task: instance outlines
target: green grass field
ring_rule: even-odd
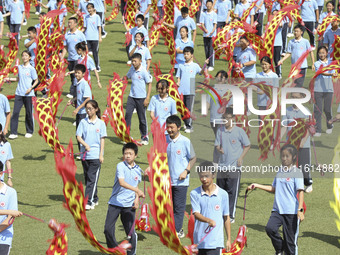
[[[56,173],[53,152],[37,132],[39,126],[35,123],[36,130],[32,139],[25,139],[24,116],[24,109],[20,114],[19,133],[19,138],[10,142],[12,146],[14,157],[12,161],[14,188],[18,191],[19,210],[47,221],[54,217],[60,222],[71,224],[67,230],[69,250],[67,254],[76,255],[83,255],[100,254],[97,250],[90,245],[77,230],[71,214],[63,208],[64,197],[62,192],[63,186],[61,177]],[[319,173],[313,173],[314,182],[313,187],[313,192],[304,196],[308,208],[305,217],[305,221],[300,225],[299,242],[299,248],[300,254],[319,254],[331,255],[339,253],[339,234],[335,222],[336,217],[329,205],[329,201],[334,201],[333,186],[333,173],[321,178]],[[103,89],[99,90],[94,83],[93,92],[94,98],[99,102],[102,112],[105,108],[107,92],[106,87],[116,71],[121,77],[126,74],[129,68],[126,64],[127,58],[123,44],[125,40],[123,27],[120,14],[116,20],[107,24],[105,28],[108,34],[100,46],[100,58],[102,71],[100,75]],[[116,164],[121,161],[121,142],[115,135],[113,130],[109,124],[107,130],[108,135],[105,146],[105,156],[98,185],[99,204],[96,209],[88,212],[87,216],[94,234],[101,243],[106,247],[105,238],[103,233],[107,207],[107,202],[111,194],[114,181]],[[273,195],[257,190],[250,194],[247,200],[247,207],[245,224],[248,228],[248,245],[244,250],[244,254],[274,254],[274,250],[264,230],[266,223],[269,218],[273,202]],[[10,254],[17,255],[29,255],[44,254],[49,245],[47,240],[52,238],[53,234],[47,225],[23,216],[15,220],[13,247]],[[192,135],[194,147],[198,158],[198,163],[205,159],[212,159],[212,132],[208,120],[205,123],[201,117],[197,129]],[[326,135],[323,130],[322,136],[315,139],[317,153],[319,163],[331,163],[340,130],[336,124],[331,135]],[[138,233],[138,254],[173,254],[170,250],[161,243],[156,233],[152,231],[147,233]],[[252,182],[271,184],[273,177],[259,176],[255,178],[242,178],[240,194],[237,207],[236,218],[236,223],[232,224],[232,241],[236,237],[239,226],[243,224],[242,218],[245,188]],[[72,124],[76,119],[71,115],[72,109],[68,107],[58,127],[60,141],[66,147],[71,137],[75,143],[75,128]],[[170,70],[169,57],[162,38],[153,50],[153,63],[161,62],[161,69],[164,74]],[[253,128],[250,136],[252,147],[245,160],[245,165],[260,165],[257,141],[257,128]],[[204,61],[204,55],[202,31],[198,29],[198,34],[195,46],[195,56],[201,65]],[[147,153],[152,145],[152,141],[148,146],[141,146],[137,162],[144,170],[147,166]],[[67,102],[66,96],[70,83],[68,77],[64,86],[63,101],[59,106],[58,119]],[[4,84],[2,93],[6,95],[14,94],[16,83]],[[132,136],[139,138],[138,121],[136,113],[133,118],[132,129]],[[28,25],[21,28],[24,35],[28,26],[38,23],[38,19],[32,10]],[[280,165],[279,156],[274,157],[270,154],[268,158],[263,164]],[[116,230],[117,240],[122,240],[126,237],[119,220]],[[217,60],[212,76],[220,69],[226,69],[226,64],[224,60]],[[83,181],[83,173],[81,162],[77,161],[77,172],[76,177],[78,181]],[[189,192],[200,185],[199,180],[193,175],[190,182]],[[283,67],[283,77],[287,77],[290,68],[288,59]],[[187,213],[191,210],[189,195],[187,201]],[[1,44],[8,45],[8,38],[2,38]],[[20,52],[24,49],[23,40],[20,40]],[[311,77],[313,73],[311,69],[307,72],[307,77]],[[189,244],[189,239],[182,239],[184,244]],[[336,106],[334,102],[332,111],[336,113]],[[187,219],[184,223],[185,233],[187,226]],[[196,109],[196,116],[200,115],[199,109]],[[14,100],[10,100],[12,110]],[[261,70],[258,62],[257,71]],[[312,162],[315,162],[312,151]],[[9,31],[5,24],[5,32]],[[154,87],[152,95],[156,94]],[[323,129],[325,129],[325,124],[323,119]],[[150,202],[149,196],[145,201]],[[126,101],[129,88],[125,96]]]

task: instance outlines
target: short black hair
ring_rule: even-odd
[[[224,118],[226,115],[232,115],[234,118],[233,109],[232,107],[227,107],[224,114],[223,115]]]
[[[137,34],[138,36],[139,34],[144,42],[144,34],[141,32],[137,32],[134,37],[136,38]]]
[[[136,21],[137,19],[141,19],[143,22],[145,18],[144,19],[144,15],[140,14],[139,13],[136,17]]]
[[[280,151],[280,156],[284,150],[286,150],[292,155],[293,163],[296,163],[297,158],[297,154],[298,152],[295,146],[291,144],[287,144],[283,146]]]
[[[326,7],[328,4],[332,4],[334,8],[334,4],[333,1],[329,1],[326,3]]]
[[[136,59],[137,58],[141,60],[142,60],[142,55],[139,53],[134,53],[131,57],[131,59]]]
[[[74,68],[74,71],[80,71],[84,74],[86,72],[86,68],[85,65],[81,64],[76,64]]]
[[[296,29],[301,29],[299,30],[304,31],[303,28],[304,27],[300,24],[298,24],[294,27],[294,31]]]
[[[209,2],[213,4],[213,1],[211,0],[207,0],[206,3],[207,4]]]
[[[92,8],[95,8],[93,3],[88,3],[86,7],[87,9],[87,7],[92,6]]]
[[[23,53],[26,53],[27,54],[31,57],[32,56],[30,51],[26,50],[24,50],[21,54],[22,57]]]
[[[182,7],[181,9],[181,13],[186,14],[190,13],[189,12],[189,11],[188,7]]]
[[[35,27],[34,26],[30,26],[29,28],[28,26],[27,32],[31,32],[36,33],[37,32]]]
[[[246,36],[242,36],[240,39],[240,40],[243,39],[247,41],[248,42],[249,42],[248,38]]]
[[[138,155],[138,147],[135,143],[129,142],[130,143],[126,143],[123,147],[122,150],[122,154],[124,154],[126,149],[130,149],[134,150],[135,155]]]
[[[327,54],[328,52],[328,48],[324,45],[320,46],[319,46],[317,51],[317,55],[318,55],[320,50],[324,49],[326,52]]]
[[[213,162],[209,161],[203,161],[199,166],[195,169],[197,173],[212,172],[210,173],[215,174],[216,170],[214,165]]]
[[[194,54],[194,49],[192,47],[188,46],[186,46],[183,50],[183,54],[187,52],[191,52],[189,53]]]
[[[156,84],[156,88],[158,88],[158,85],[161,84],[162,86],[162,88],[169,88],[169,82],[165,79],[160,79]]]
[[[75,48],[76,50],[81,49],[81,50],[86,51],[86,42],[84,41],[82,42],[80,42],[76,44]]]
[[[228,78],[228,73],[224,70],[220,70],[220,72],[219,70],[215,76],[215,77],[219,77],[218,76],[220,73],[222,77],[227,78]]]
[[[187,26],[183,26],[179,29],[182,30],[180,29],[185,29],[188,34],[189,31]]]
[[[260,63],[264,62],[263,61],[268,63],[271,64],[272,64],[272,63],[271,59],[267,56],[265,56],[261,58]]]
[[[0,163],[0,173],[4,172],[3,171],[4,166],[1,160]]]
[[[74,17],[71,17],[67,20],[71,21],[69,20],[73,20],[77,23],[78,23],[78,19]]]
[[[166,120],[166,124],[174,124],[178,127],[177,128],[181,127],[181,119],[176,115],[173,115],[169,116]]]

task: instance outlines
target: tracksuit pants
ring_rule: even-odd
[[[91,206],[95,203],[98,202],[97,189],[97,185],[99,178],[101,166],[99,159],[89,159],[87,160],[83,160],[82,163],[83,168],[84,172],[85,185],[86,185],[85,193],[85,197],[88,197],[87,204]]]
[[[324,111],[326,118],[327,129],[332,129],[333,125],[328,123],[329,120],[332,119],[332,110],[331,108],[333,96],[333,92],[314,92],[315,101],[314,110],[314,114],[316,121],[316,132],[321,133],[322,127],[322,112]]]
[[[188,186],[172,186],[172,192],[173,206],[174,214],[175,226],[176,232],[180,232],[183,226],[183,222],[186,205],[186,201]]]
[[[13,114],[11,118],[10,126],[11,130],[11,134],[13,134],[17,135],[18,126],[19,116],[22,106],[24,106],[26,111],[25,118],[26,133],[33,134],[34,130],[33,112],[32,97],[30,96],[21,96],[15,95],[15,100],[14,105]]]
[[[146,109],[144,105],[144,102],[145,98],[133,98],[129,96],[127,102],[126,107],[126,111],[125,116],[127,127],[130,127],[130,131],[131,129],[131,122],[132,116],[134,109],[136,109],[139,120],[139,127],[140,133],[142,138],[147,137],[147,130]]]
[[[183,98],[184,104],[188,109],[190,112],[191,114],[193,111],[194,102],[195,96],[193,95],[183,95]],[[192,118],[187,118],[189,119],[185,119],[184,122],[186,126],[187,127],[185,128],[192,129]]]

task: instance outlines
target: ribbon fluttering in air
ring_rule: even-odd
[[[295,125],[294,126],[294,128],[291,128],[287,135],[288,137],[288,139],[286,143],[284,144],[290,144],[294,145],[297,150],[299,150],[302,139],[307,135],[308,127],[310,125],[316,124],[309,121],[303,118],[296,118],[294,123],[293,121],[289,126]]]
[[[68,243],[68,239],[65,230],[65,229],[69,226],[63,223],[58,223],[55,219],[51,219],[48,225],[50,229],[54,232],[54,236],[48,249],[46,252],[46,255],[67,255]]]
[[[127,80],[121,80],[118,74],[114,73],[113,80],[109,80],[110,84],[107,89],[108,89],[108,93],[107,102],[109,106],[108,110],[111,118],[110,123],[114,131],[118,138],[125,142],[133,142],[140,146],[140,144],[130,136],[130,130],[127,126],[124,115],[123,102],[123,97],[125,90],[127,86]]]
[[[76,180],[75,176],[77,168],[74,161],[72,140],[69,144],[65,153],[65,155],[55,150],[55,159],[57,172],[61,175],[64,184],[63,191],[66,202],[66,207],[71,213],[78,228],[84,237],[91,245],[102,253],[109,254],[126,255],[127,240],[123,241],[118,247],[108,249],[104,247],[98,242],[93,233],[90,226],[86,216],[85,206],[87,202],[87,198],[84,197],[83,185]]]
[[[119,6],[116,0],[115,2],[115,6],[112,11],[110,15],[110,16],[105,18],[106,21],[110,21],[114,20],[117,16],[119,12]],[[111,4],[112,4],[112,0],[111,0]]]
[[[150,209],[152,215],[155,221],[155,224],[152,229],[158,234],[162,243],[170,249],[180,254],[184,254],[188,255],[192,253],[189,248],[182,245],[176,233],[173,210],[173,204],[171,196],[171,183],[167,155],[167,145],[164,131],[157,120],[154,120],[151,125],[151,131],[153,135],[153,145],[148,154],[148,160],[150,168],[149,179],[152,187],[147,189],[152,202]]]
[[[0,89],[4,82],[4,79],[7,78],[11,70],[11,67],[17,55],[18,51],[18,47],[14,34],[10,34],[9,36],[10,40],[8,45],[9,51],[7,55],[5,60],[4,55],[3,49],[0,50],[1,54],[0,67],[1,67],[0,72]]]
[[[228,253],[224,248],[222,251],[222,255],[241,255],[243,251],[243,250],[247,243],[247,239],[246,234],[247,228],[245,225],[241,225],[243,226],[240,226],[239,231],[237,237],[234,241],[231,246],[231,249]]]
[[[135,20],[136,10],[135,5],[137,0],[127,0],[127,3],[125,7],[125,21],[128,28],[133,28],[135,25]]]
[[[62,145],[60,143],[58,136],[58,131],[55,127],[55,124],[52,109],[52,98],[42,98],[36,99],[34,96],[33,101],[33,103],[35,111],[34,116],[38,122],[39,124],[40,129],[39,134],[42,135],[48,145],[54,150],[56,150],[62,153],[64,153],[64,149]]]
[[[197,0],[191,0],[190,3],[189,11],[189,15],[190,17],[194,17],[194,15],[198,12],[201,5],[201,1]]]

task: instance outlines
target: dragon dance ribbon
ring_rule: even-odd
[[[334,20],[340,21],[340,19],[338,15],[334,15],[334,16],[330,14],[328,14],[322,21],[322,22],[317,32],[319,36],[319,40],[321,40],[322,39],[325,32],[330,23]]]
[[[294,119],[296,123],[293,122],[287,126],[293,126],[291,125],[295,124],[294,128],[291,128],[287,135],[288,137],[288,139],[286,143],[284,144],[291,144],[295,146],[297,150],[299,150],[302,139],[308,134],[308,126],[315,124],[315,122],[312,122],[302,118],[298,118]]]
[[[155,224],[152,229],[158,234],[162,243],[170,249],[180,254],[184,254],[188,255],[193,253],[191,250],[192,246],[186,247],[182,245],[177,235],[175,228],[171,190],[171,183],[167,155],[167,145],[164,133],[164,128],[161,128],[159,122],[155,119],[151,125],[151,131],[153,135],[153,145],[148,154],[148,160],[150,168],[150,172],[148,173],[151,186],[147,189],[152,202],[150,209],[152,215],[155,221]]]
[[[337,217],[335,221],[337,226],[338,231],[340,231],[340,180],[339,176],[335,174],[334,179],[333,192],[335,197],[335,201],[330,201],[330,206],[333,210]],[[335,148],[334,149],[334,156],[332,162],[333,166],[340,164],[340,135],[338,138],[338,142]]]
[[[133,28],[135,25],[135,20],[136,10],[135,5],[137,0],[127,0],[127,3],[125,7],[125,16],[126,24],[128,28]]]
[[[27,18],[27,20],[30,16],[30,8],[31,4],[34,4],[32,5],[37,6],[37,0],[24,0],[24,4],[25,14]]]
[[[231,246],[231,249],[228,253],[224,248],[222,251],[222,255],[241,255],[243,251],[243,250],[247,243],[247,239],[246,234],[247,229],[246,225],[241,225],[243,226],[240,226],[237,237],[234,241]]]
[[[118,138],[119,138],[124,142],[128,143],[129,142],[133,142],[140,146],[140,144],[130,136],[130,129],[127,125],[124,115],[123,102],[123,97],[125,90],[127,86],[127,80],[121,80],[118,74],[114,73],[113,80],[109,80],[110,84],[107,89],[108,91],[107,104],[109,105],[108,110],[111,118],[110,123],[114,131]]]
[[[197,12],[198,12],[201,5],[201,1],[197,0],[191,0],[190,3],[189,11],[189,15],[192,19]]]
[[[79,230],[87,241],[95,248],[102,253],[109,254],[126,255],[126,249],[128,246],[128,241],[123,241],[118,247],[112,248],[106,248],[101,245],[97,240],[94,235],[91,229],[88,221],[86,215],[85,206],[87,202],[87,198],[84,197],[83,185],[76,180],[75,176],[77,168],[74,161],[72,140],[70,142],[65,154],[60,153],[56,149],[55,153],[56,171],[61,175],[64,184],[63,191],[66,202],[66,208],[70,211]]]
[[[68,240],[65,229],[69,226],[63,223],[58,223],[55,219],[51,219],[48,225],[50,229],[54,232],[54,236],[48,249],[46,252],[46,255],[67,255],[68,244]]]
[[[36,99],[34,96],[33,101],[33,103],[35,111],[34,116],[38,122],[40,127],[39,134],[42,135],[48,145],[54,150],[56,150],[60,152],[60,153],[64,153],[64,149],[62,145],[60,143],[58,136],[58,131],[55,127],[55,124],[52,109],[52,98],[42,98]]]
[[[10,34],[9,36],[10,40],[8,45],[9,51],[5,59],[3,49],[0,50],[1,54],[0,67],[1,67],[0,72],[0,89],[4,83],[5,77],[6,79],[11,71],[11,67],[17,55],[18,51],[18,46],[15,38],[15,34]]]
[[[115,2],[115,6],[112,11],[110,15],[108,15],[110,16],[105,18],[106,21],[110,21],[114,20],[117,16],[119,12],[119,6],[116,0]],[[112,4],[112,0],[111,1],[111,6]]]

